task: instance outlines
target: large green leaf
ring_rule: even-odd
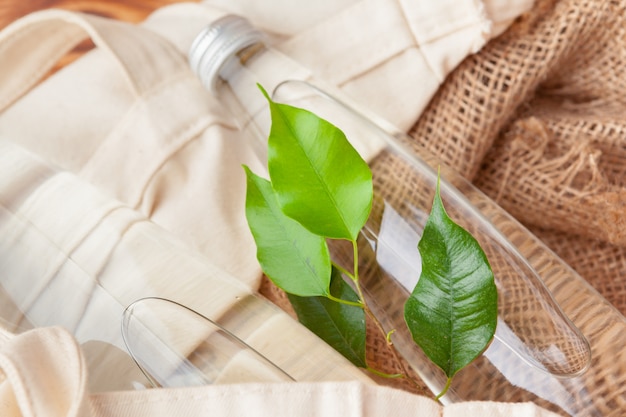
[[[497,292],[492,271],[485,255],[478,243],[469,233],[450,219],[446,213],[441,198],[438,182],[432,209],[418,246],[422,259],[422,270],[420,278],[405,306],[405,320],[415,341],[423,350],[427,356],[451,378],[460,370],[481,354],[493,338],[497,321]]]
[[[355,239],[368,218],[372,202],[372,174],[367,164],[349,142],[342,131],[330,123],[306,110],[273,102],[263,90],[270,104],[272,123],[268,144],[268,166],[271,180],[283,210],[287,215],[297,220],[307,228],[317,234],[332,238]]]
[[[246,216],[257,247],[257,257],[264,272],[275,284],[286,292],[302,296],[323,296],[328,295],[331,275],[331,263],[327,244],[323,237],[315,235],[291,218],[283,214],[278,203],[270,182],[252,173],[248,167],[244,167],[247,178],[246,209]]]
[[[365,320],[365,313],[363,308],[336,302],[324,297],[310,297],[306,298],[288,295],[290,301],[298,317],[299,321],[355,365],[366,369],[365,348],[366,329]],[[337,298],[354,302],[358,301],[358,297],[352,288],[343,280],[339,271],[333,267],[331,286],[331,294]]]

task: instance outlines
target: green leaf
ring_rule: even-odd
[[[246,209],[246,217],[257,247],[257,257],[264,272],[275,284],[286,292],[302,296],[326,296],[329,292],[331,272],[331,265],[328,247],[325,239],[312,233],[297,222],[283,214],[278,203],[270,182],[252,173],[249,168],[244,166],[247,178]]]
[[[367,164],[349,142],[342,131],[330,123],[306,110],[273,102],[262,89],[270,104],[272,123],[268,144],[268,166],[271,180],[283,211],[313,232],[330,238],[355,239],[368,218],[372,202],[373,193],[371,172]]]
[[[451,378],[484,351],[494,336],[497,320],[497,292],[492,271],[485,254],[471,234],[452,221],[446,213],[441,199],[438,180],[433,206],[418,247],[422,258],[422,271],[419,281],[405,305],[405,320],[414,340],[423,350],[427,356]]]
[[[364,308],[340,303],[324,297],[299,297],[292,295],[287,295],[301,323],[317,335],[356,366],[366,368],[365,349],[366,328]],[[357,302],[359,298],[354,291],[343,279],[340,272],[333,267],[331,286],[331,294],[337,298],[350,301]]]

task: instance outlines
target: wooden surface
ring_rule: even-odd
[[[15,20],[29,13],[44,9],[55,8],[83,12],[129,22],[139,22],[145,19],[151,12],[160,7],[175,3],[194,0],[0,0],[0,30]],[[79,56],[93,47],[93,43],[89,40],[80,44],[70,53],[58,62],[52,72],[74,60]]]
[[[12,21],[33,11],[50,8],[59,8],[90,13],[126,21],[137,22],[142,20],[154,10],[165,5],[184,1],[182,0],[0,0],[0,28],[4,27]]]

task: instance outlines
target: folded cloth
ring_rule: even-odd
[[[157,417],[164,416],[195,417],[205,416],[209,413],[225,417],[248,415],[252,409],[255,416],[281,417],[302,416],[390,416],[399,417],[419,415],[425,417],[550,417],[555,415],[532,404],[478,403],[458,404],[445,407],[430,399],[390,388],[364,384],[358,382],[249,384],[219,385],[177,389],[164,389],[90,394],[86,388],[87,372],[81,348],[67,331],[58,327],[43,327],[15,336],[0,327],[0,409],[3,417],[33,417],[37,416],[60,417]]]
[[[217,7],[246,17],[268,33],[277,36],[274,46],[315,73],[320,78],[341,88],[359,102],[405,131],[415,122],[448,73],[456,67],[465,57],[480,50],[488,40],[500,34],[517,17],[532,8],[533,0],[446,0],[434,2],[427,0],[343,0],[339,1],[327,0],[318,1],[305,7],[300,4],[276,0],[265,2],[261,8],[252,0],[204,0],[203,4]]]

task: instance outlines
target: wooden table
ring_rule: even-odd
[[[24,15],[34,11],[49,8],[61,8],[70,10],[81,11],[122,20],[126,21],[137,22],[142,20],[154,10],[165,5],[185,1],[183,0],[0,0],[0,29],[12,21]]]
[[[130,22],[139,22],[145,19],[150,13],[159,8],[166,5],[191,0],[0,0],[0,30],[18,18],[35,11],[51,8],[58,8],[83,12]],[[93,44],[89,41],[85,41],[78,46],[69,54],[58,63],[56,69],[72,61],[86,51],[92,48]]]

